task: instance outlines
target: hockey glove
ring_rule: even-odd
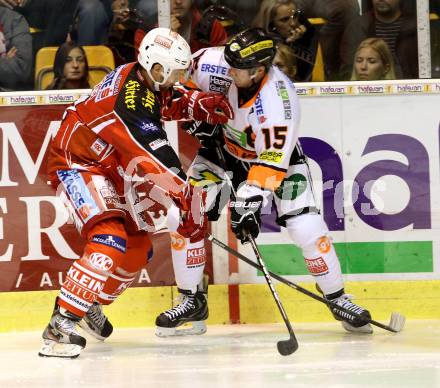
[[[188,184],[184,191],[184,196],[183,201],[180,199],[180,223],[177,232],[185,238],[189,238],[191,243],[197,242],[201,240],[205,237],[207,231],[208,223],[207,215],[205,211],[206,193],[202,187],[195,187],[189,184]]]
[[[231,201],[229,205],[231,212],[231,226],[232,230],[236,236],[241,242],[243,244],[249,242],[248,235],[251,235],[254,239],[258,236],[260,229],[260,214],[263,201],[263,197],[260,195],[256,195],[248,198],[236,198],[235,201]]]
[[[220,93],[204,92],[193,90],[188,93],[189,100],[188,105],[188,115],[190,119],[201,121],[211,124],[223,124],[227,123],[229,119],[233,119],[234,115],[233,111],[226,97]]]
[[[203,147],[208,148],[216,147],[219,141],[221,144],[221,139],[223,135],[222,131],[222,127],[220,124],[212,125],[202,121],[193,121],[189,122],[185,122],[182,126],[189,135],[195,136]]]

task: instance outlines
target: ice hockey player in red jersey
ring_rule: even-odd
[[[93,90],[89,97],[78,101],[66,110],[60,128],[52,141],[48,159],[49,178],[66,207],[77,229],[86,242],[83,254],[70,268],[56,300],[52,317],[43,334],[43,343],[39,356],[74,358],[78,356],[87,343],[77,330],[77,324],[97,338],[103,340],[111,334],[113,327],[103,313],[101,305],[113,302],[133,281],[137,273],[147,262],[153,253],[148,231],[154,230],[157,213],[170,211],[168,226],[176,238],[198,241],[203,238],[206,222],[203,212],[203,193],[198,193],[188,183],[177,155],[171,147],[161,121],[182,119],[199,120],[212,123],[223,123],[233,116],[227,99],[219,93],[208,93],[175,87],[176,82],[185,74],[190,63],[190,47],[180,35],[165,28],[157,28],[149,32],[144,38],[139,48],[138,61],[121,66],[106,76]],[[141,199],[139,192],[143,192],[147,195]]]
[[[239,33],[223,47],[202,49],[193,55],[191,79],[195,86],[203,90],[215,90],[226,95],[234,111],[234,117],[223,125],[213,126],[198,122],[187,126],[187,131],[200,139],[202,145],[187,174],[195,184],[208,186],[206,207],[210,221],[216,221],[229,200],[229,183],[216,149],[222,154],[237,194],[236,198],[230,202],[231,228],[240,241],[246,244],[249,234],[256,238],[260,229],[260,216],[262,209],[270,212],[274,202],[278,224],[285,227],[291,240],[301,249],[308,269],[327,299],[345,308],[369,318],[369,312],[351,301],[351,297],[345,293],[340,264],[327,227],[316,205],[308,163],[298,141],[299,117],[300,107],[294,86],[287,76],[272,63],[275,52],[275,42],[260,29],[252,28]],[[347,331],[353,332],[372,333],[372,327],[363,320],[335,309],[331,312]],[[185,268],[175,266],[176,278],[185,276]]]

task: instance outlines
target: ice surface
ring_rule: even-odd
[[[70,360],[38,357],[37,353],[41,345],[41,332],[13,333],[0,334],[0,388],[25,387],[82,387],[107,387],[213,388],[217,387],[240,388],[327,387],[400,387],[440,387],[440,321],[415,321],[408,321],[404,330],[396,335],[374,327],[374,335],[356,335],[345,333],[339,324],[318,323],[293,325],[299,342],[299,351],[289,356],[278,355],[275,342],[289,337],[283,325],[238,325],[208,326],[208,333],[202,336],[187,337],[157,338],[152,328],[134,329],[117,329],[104,344],[88,337],[88,345],[78,359]]]

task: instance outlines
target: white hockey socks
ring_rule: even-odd
[[[177,233],[171,232],[171,243],[172,257],[176,283],[178,288],[191,291],[194,294],[197,290],[197,285],[202,281],[204,268],[206,260],[206,252],[204,244],[204,240],[192,243],[186,238]]]
[[[295,244],[301,248],[308,271],[314,278],[324,295],[332,294],[341,290],[344,288],[340,263],[330,237],[328,237],[328,229],[321,215],[317,214],[304,214],[287,220],[286,225],[289,235]]]

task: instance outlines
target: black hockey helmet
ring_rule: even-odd
[[[249,28],[235,35],[225,46],[224,54],[226,62],[232,67],[240,69],[248,69],[260,66],[270,66],[276,53],[276,48],[274,40],[260,28]]]

